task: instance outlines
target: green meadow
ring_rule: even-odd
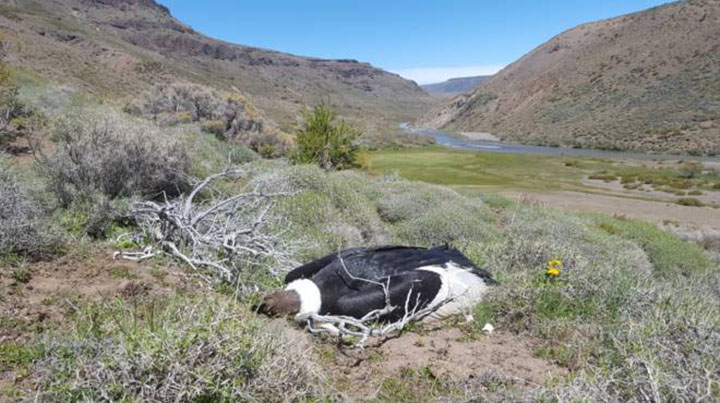
[[[459,188],[488,191],[515,190],[540,192],[566,190],[596,192],[597,188],[583,184],[583,179],[588,178],[609,181],[620,180],[625,188],[632,189],[642,184],[650,185],[653,189],[681,195],[694,191],[713,190],[720,188],[720,173],[712,170],[704,170],[700,164],[694,162],[674,161],[651,161],[613,160],[583,157],[569,157],[481,152],[448,149],[440,146],[379,150],[371,154],[369,170],[375,174],[385,174],[396,173],[406,179],[447,185]]]

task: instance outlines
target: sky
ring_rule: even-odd
[[[450,78],[494,73],[539,45],[565,30],[583,23],[637,11],[665,3],[666,0],[346,0],[158,0],[169,7],[173,16],[204,34],[230,42],[307,56],[338,59],[356,59],[393,72],[422,84],[443,81]]]

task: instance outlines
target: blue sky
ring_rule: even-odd
[[[231,42],[308,56],[328,58],[349,58],[364,61],[422,83],[436,82],[453,77],[492,73],[561,32],[582,23],[624,14],[663,4],[667,0],[498,0],[494,1],[472,0],[307,0],[158,0],[169,8],[174,16],[204,34]]]

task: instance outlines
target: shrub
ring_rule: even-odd
[[[178,139],[185,150],[192,150],[189,154],[190,160],[190,174],[197,178],[204,178],[211,174],[219,172],[225,169],[230,164],[236,165],[258,160],[258,155],[243,145],[225,142],[207,133],[200,131],[200,129],[192,125],[184,125],[168,129],[169,135]]]
[[[210,120],[212,121],[207,121],[203,123],[202,127],[204,131],[214,135],[220,139],[224,139],[226,130],[225,123],[221,121],[215,120]]]
[[[275,148],[273,156],[284,153],[287,149],[288,144],[281,133],[276,130],[266,128],[258,113],[248,99],[238,94],[223,94],[213,89],[201,85],[184,83],[174,83],[170,85],[157,85],[145,93],[140,100],[125,108],[128,112],[148,118],[164,126],[190,122],[198,122],[203,130],[216,136],[220,139],[234,140],[242,143],[257,151],[266,144],[272,144]]]
[[[36,258],[46,256],[58,248],[60,244],[60,237],[49,222],[49,218],[39,202],[32,197],[27,190],[22,188],[6,158],[0,153],[0,257],[13,254]]]
[[[392,177],[373,177],[353,171],[327,172],[318,167],[309,165],[288,166],[278,163],[257,167],[261,172],[250,183],[258,188],[276,191],[299,192],[295,196],[279,199],[277,212],[288,222],[285,229],[290,237],[303,240],[304,250],[300,260],[307,260],[345,247],[391,243],[434,245],[445,243],[481,242],[492,234],[492,215],[480,199],[465,197],[448,188],[416,182],[408,182]]]
[[[302,239],[304,248],[301,253],[305,259],[314,258],[345,247],[388,243],[389,235],[388,231],[375,210],[372,200],[377,196],[372,180],[366,175],[349,171],[329,173],[315,166],[307,165],[288,166],[281,163],[272,163],[258,167],[261,172],[252,180],[251,185],[261,189],[271,189],[278,191],[296,192],[296,195],[279,200],[276,213],[282,216],[287,222],[286,230],[291,238]]]
[[[349,125],[343,120],[337,121],[338,113],[326,105],[320,105],[315,107],[312,113],[306,113],[303,121],[296,134],[296,148],[291,155],[291,159],[296,163],[307,164],[316,164],[327,170],[336,170],[354,167],[358,148],[352,142],[360,136],[360,131],[356,128]]]
[[[696,162],[683,162],[679,169],[680,175],[683,178],[690,179],[695,178],[701,174],[703,170],[703,164]]]
[[[701,207],[705,205],[699,199],[690,197],[683,197],[676,200],[676,203],[683,206]]]
[[[483,241],[488,235],[490,231],[488,223],[491,219],[490,212],[480,198],[463,196],[448,188],[416,182],[409,182],[387,179],[377,186],[382,195],[376,202],[378,213],[383,220],[391,224],[396,236],[403,242],[431,246],[446,243],[469,241]]]
[[[266,323],[243,306],[227,298],[206,298],[174,297],[165,307],[156,301],[125,303],[119,300],[84,307],[77,314],[69,333],[45,337],[41,342],[42,358],[35,363],[41,400],[63,401],[96,400],[121,401],[302,401],[325,398],[326,382],[309,357],[309,347],[298,336],[292,341],[279,325],[274,332]]]
[[[617,180],[617,176],[612,174],[602,173],[595,173],[597,174],[592,174],[588,176],[588,179],[593,180],[602,180],[606,182],[611,182]]]
[[[20,100],[18,87],[14,84],[10,78],[10,71],[2,62],[2,53],[0,53],[0,147],[16,138],[31,132],[44,125],[44,118],[39,112],[32,109]],[[0,38],[0,49],[2,46],[2,38]]]
[[[137,195],[154,198],[164,194],[171,196],[177,195],[188,187],[187,172],[190,166],[187,153],[178,139],[171,137],[151,124],[133,119],[107,109],[77,109],[54,121],[52,135],[57,144],[57,150],[53,155],[41,157],[39,163],[40,170],[47,177],[49,190],[66,206],[91,199],[98,194],[113,199]]]

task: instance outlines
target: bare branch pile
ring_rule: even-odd
[[[147,201],[135,203],[131,206],[131,213],[142,232],[132,236],[135,242],[148,245],[142,252],[117,252],[114,256],[132,260],[143,260],[161,254],[168,255],[188,265],[200,275],[211,274],[213,278],[225,281],[236,281],[243,270],[249,268],[262,268],[277,276],[298,263],[293,259],[294,249],[282,236],[280,219],[270,214],[277,198],[293,194],[289,192],[266,193],[256,186],[251,189],[243,188],[241,192],[228,196],[208,187],[212,182],[228,177],[240,178],[249,175],[245,169],[238,168],[211,175],[196,184],[188,194],[162,203]]]

